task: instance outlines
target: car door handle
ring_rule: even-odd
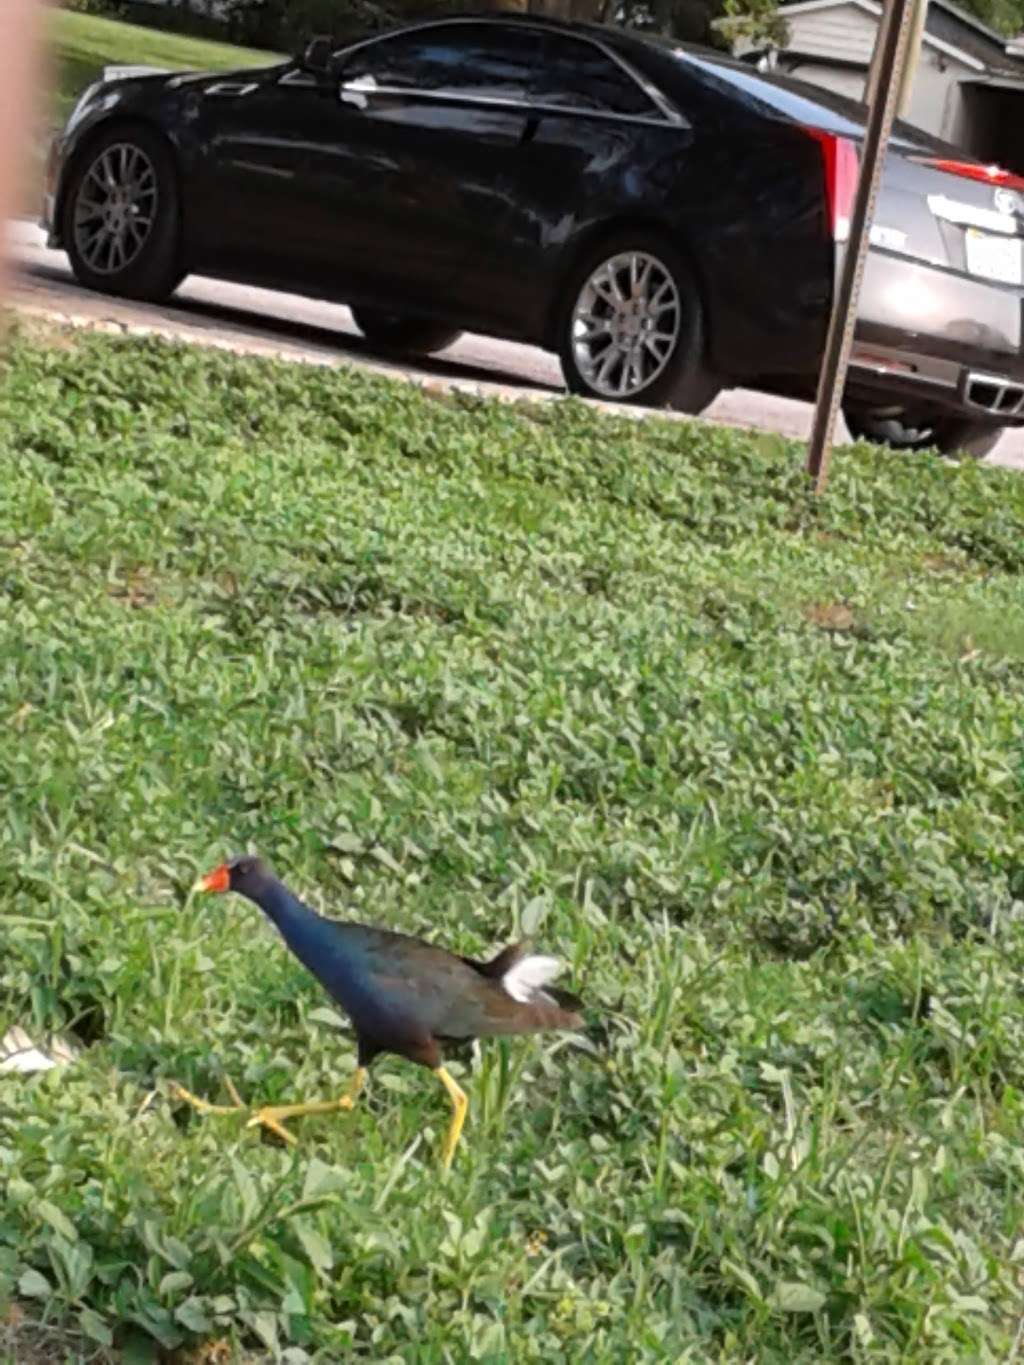
[[[339,88],[339,101],[364,110],[369,104],[369,96],[376,92],[378,87],[375,78],[371,75],[366,75],[347,82],[342,82]]]

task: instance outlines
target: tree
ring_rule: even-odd
[[[740,40],[756,49],[771,46],[778,48],[784,47],[788,39],[788,26],[776,0],[725,0],[723,14],[713,22],[716,29],[732,50]]]
[[[966,0],[966,7],[983,21],[1001,33],[1011,36],[1024,32],[1024,0]]]

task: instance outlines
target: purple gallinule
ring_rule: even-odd
[[[560,968],[556,959],[527,953],[525,944],[512,944],[487,963],[461,957],[414,937],[361,924],[326,919],[301,902],[257,857],[243,856],[223,864],[201,879],[197,889],[208,892],[237,892],[256,904],[278,928],[287,945],[349,1016],[357,1035],[357,1067],[348,1093],[335,1100],[260,1108],[249,1123],[263,1126],[288,1142],[296,1141],[284,1122],[295,1117],[351,1109],[366,1079],[368,1065],[380,1053],[393,1053],[430,1068],[446,1088],[454,1108],[441,1157],[447,1170],[460,1137],[468,1103],[466,1095],[443,1065],[441,1047],[444,1043],[467,1042],[482,1037],[581,1028],[581,1000],[549,984]],[[204,1113],[227,1113],[243,1106],[233,1090],[234,1106],[214,1106],[176,1085],[174,1093]]]

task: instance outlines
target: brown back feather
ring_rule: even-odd
[[[581,1028],[584,1022],[581,1013],[584,1007],[583,1001],[575,994],[547,984],[542,991],[549,999],[538,998],[528,1003],[516,1001],[510,997],[489,997],[490,1015],[488,1032],[500,1034],[553,1030],[573,1030]],[[531,946],[529,938],[506,946],[488,962],[481,962],[466,958],[461,959],[483,977],[498,984],[509,970],[526,955]]]
[[[484,963],[468,958],[461,959],[487,979],[500,980],[513,965],[521,959],[529,945],[527,940],[519,942],[508,945],[498,952],[496,956],[489,961]]]

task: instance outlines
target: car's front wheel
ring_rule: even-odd
[[[362,335],[374,345],[393,351],[414,355],[435,354],[454,344],[461,335],[460,331],[430,320],[392,314],[374,308],[354,307],[352,311],[353,318]]]
[[[713,401],[721,386],[706,365],[704,316],[699,293],[681,254],[660,238],[637,231],[600,244],[585,255],[568,282],[559,319],[559,352],[566,383],[572,392],[592,398],[652,406],[670,406],[683,412],[698,413]]]
[[[844,418],[852,438],[890,446],[893,450],[909,452],[932,449],[949,456],[981,460],[991,453],[1003,435],[1005,427],[998,425],[951,416],[927,418],[905,413],[892,414],[870,411],[844,406]]]
[[[113,128],[88,145],[74,166],[64,204],[63,238],[75,277],[89,288],[129,297],[158,301],[171,295],[185,276],[180,263],[180,222],[177,177],[170,149],[159,135],[142,126]]]

